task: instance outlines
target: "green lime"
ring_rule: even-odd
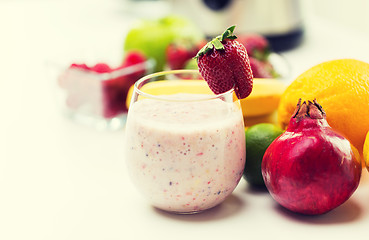
[[[252,185],[257,186],[265,186],[261,171],[261,165],[264,154],[269,145],[279,136],[283,133],[282,129],[275,125],[270,123],[261,123],[254,125],[245,130],[246,142],[246,162],[244,171],[243,175],[247,182]]]

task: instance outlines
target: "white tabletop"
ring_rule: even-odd
[[[121,58],[124,35],[134,20],[124,10],[123,1],[0,1],[0,8],[0,172],[0,239],[46,239],[90,240],[105,239],[187,239],[324,239],[356,239],[368,232],[369,218],[369,177],[365,169],[361,184],[351,199],[335,210],[322,216],[310,217],[293,214],[279,207],[266,191],[253,191],[243,179],[232,195],[220,206],[198,215],[172,215],[152,208],[135,189],[128,178],[123,157],[123,143],[124,131],[100,131],[76,124],[61,115],[53,100],[54,93],[44,64],[49,60],[66,60],[71,52],[76,51],[82,55],[94,58],[101,57],[116,63]],[[368,35],[328,21],[313,18],[307,24],[305,41],[299,48],[283,53],[293,68],[291,79],[310,67],[325,60],[350,57],[369,62],[369,55],[367,51]]]

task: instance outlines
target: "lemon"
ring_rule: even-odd
[[[264,154],[266,150],[273,141],[284,132],[282,129],[275,125],[270,123],[260,123],[250,127],[246,129],[245,133],[246,139],[246,162],[244,171],[243,175],[248,183],[254,186],[264,186],[264,182],[261,171],[261,165]]]
[[[249,97],[240,100],[243,114],[245,118],[250,118],[260,116],[264,116],[275,112],[278,107],[280,98],[287,86],[279,80],[273,79],[254,79],[253,89]],[[213,94],[204,80],[188,80],[184,81],[178,80],[173,80],[169,81],[163,81],[151,82],[143,86],[141,90],[152,95],[169,94],[179,93],[185,90],[187,92],[197,94]],[[133,86],[131,86],[128,93],[126,103],[128,109],[133,91]]]

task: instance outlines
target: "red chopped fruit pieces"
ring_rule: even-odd
[[[269,64],[266,62],[259,61],[258,59],[250,57],[250,64],[253,74],[254,78],[272,78],[273,76],[273,67]]]
[[[249,33],[247,34],[243,34],[238,36],[238,41],[244,45],[246,49],[249,56],[257,59],[261,61],[267,60],[268,57],[271,51],[270,49],[270,45],[267,39],[263,36],[259,34],[253,33]]]
[[[272,52],[271,46],[268,40],[263,36],[259,34],[253,33],[245,33],[238,36],[238,41],[244,45],[247,51],[248,55],[250,59],[250,63],[254,78],[276,78],[281,77],[276,71],[270,61],[270,56]]]
[[[90,68],[85,64],[78,64],[74,63],[72,64],[71,64],[70,68],[77,68],[85,70],[90,70]]]
[[[90,69],[93,71],[97,73],[108,73],[112,71],[112,70],[107,64],[103,63],[99,63],[97,64],[92,68]]]
[[[180,41],[173,42],[167,47],[166,52],[166,60],[168,65],[170,69],[181,69],[185,68],[188,63],[197,53],[206,43],[205,41],[201,41],[198,43],[189,42],[184,40]]]

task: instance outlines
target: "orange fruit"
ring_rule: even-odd
[[[316,99],[318,103],[322,106],[326,113],[327,120],[331,127],[346,137],[358,150],[362,155],[365,136],[369,129],[369,64],[358,60],[350,59],[340,59],[321,63],[311,68],[300,75],[290,84],[282,95],[278,109],[278,121],[282,128],[286,127],[295,109],[299,98],[303,100],[311,100]]]
[[[364,148],[363,153],[364,159],[367,170],[369,171],[369,130],[366,135],[366,139],[365,140],[363,150]]]

